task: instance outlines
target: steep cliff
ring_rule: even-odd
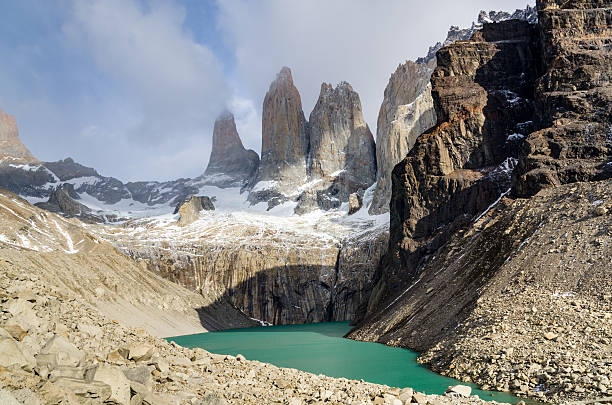
[[[310,116],[309,123],[310,132],[309,137],[308,172],[309,188],[298,199],[297,213],[304,213],[310,210],[336,208],[343,202],[348,201],[349,195],[360,190],[364,191],[374,183],[376,174],[375,142],[368,126],[364,120],[359,96],[348,83],[343,82],[335,87],[323,82],[318,100]]]
[[[372,214],[379,214],[388,212],[391,195],[391,174],[393,167],[405,157],[414,145],[417,137],[436,123],[436,117],[431,94],[430,77],[435,65],[435,60],[425,63],[416,63],[409,61],[400,65],[392,75],[385,90],[383,102],[380,109],[377,123],[376,154],[378,171],[376,189],[372,203],[368,211]]]
[[[210,157],[208,165],[204,174],[207,183],[222,187],[242,187],[255,176],[259,163],[259,157],[255,151],[245,149],[237,131],[233,114],[228,111],[224,111],[215,121],[213,135],[213,143]]]
[[[418,266],[426,256],[434,253],[452,231],[468,224],[472,217],[481,212],[510,187],[510,173],[517,150],[515,134],[524,131],[533,114],[531,97],[538,66],[535,27],[525,21],[512,20],[496,24],[487,24],[468,41],[459,41],[438,51],[438,66],[432,76],[432,94],[439,124],[418,138],[406,159],[396,166],[393,172],[393,193],[391,201],[391,238],[387,263],[370,305],[373,308],[391,299],[397,290],[416,276]]]
[[[352,320],[371,290],[373,274],[389,242],[385,224],[363,223],[360,230],[331,222],[313,223],[303,221],[297,217],[272,219],[265,215],[232,213],[221,215],[203,211],[198,221],[182,227],[160,219],[132,221],[123,227],[98,227],[95,231],[99,236],[111,242],[128,255],[145,263],[150,270],[189,289],[231,304],[250,317],[273,324],[289,324],[328,321]]]
[[[8,159],[12,161],[31,162],[37,162],[37,160],[19,139],[19,134],[16,119],[11,115],[7,114],[0,108],[0,162],[3,160]]]
[[[478,22],[467,28],[450,27],[445,40],[429,48],[428,54],[414,62],[408,61],[398,67],[391,77],[385,91],[378,118],[376,140],[377,162],[377,183],[374,199],[368,211],[372,214],[388,213],[391,196],[391,173],[396,164],[403,160],[413,146],[418,136],[435,125],[437,121],[436,114],[431,95],[430,78],[436,66],[436,52],[442,48],[450,45],[457,41],[467,40],[487,23],[497,23],[512,19],[526,21],[533,24],[537,22],[537,14],[534,7],[528,6],[513,13],[491,11],[489,12],[481,11],[478,17]]]
[[[309,145],[308,125],[303,112],[300,95],[293,82],[292,73],[289,68],[283,67],[272,83],[264,99],[262,122],[262,144],[261,159],[256,179],[260,186],[251,192],[250,196],[251,202],[265,201],[269,200],[271,194],[281,198],[294,192],[296,187],[306,182],[307,172],[307,166],[306,161]]]
[[[612,188],[610,181],[593,182],[608,177],[610,112],[610,42],[612,9],[608,1],[578,1],[538,1],[539,25],[516,20],[486,25],[469,40],[456,42],[437,51],[437,67],[432,76],[432,94],[438,120],[436,127],[420,136],[408,156],[393,171],[390,248],[375,276],[377,282],[359,326],[349,337],[408,347],[424,352],[420,360],[444,374],[553,403],[609,395],[611,354],[608,348],[612,331],[611,278],[607,246],[612,243],[608,202]],[[514,195],[532,198],[511,200]]]
[[[612,12],[609,1],[559,1],[538,1],[540,33],[545,73],[538,81],[536,89],[537,111],[537,126],[543,129],[532,133],[527,137],[513,181],[513,192],[520,196],[531,196],[543,188],[579,181],[601,180],[612,177],[612,167],[610,160],[612,153]]]

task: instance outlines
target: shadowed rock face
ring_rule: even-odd
[[[208,165],[204,174],[212,184],[222,187],[237,186],[242,186],[255,175],[259,164],[259,157],[255,151],[245,149],[237,131],[233,114],[225,110],[215,121],[213,136],[213,145]]]
[[[485,209],[510,187],[510,172],[518,150],[513,135],[523,130],[526,122],[532,120],[533,108],[530,98],[537,73],[537,32],[534,25],[522,21],[512,20],[496,24],[487,24],[468,41],[460,41],[441,49],[437,55],[437,67],[432,76],[432,95],[438,119],[437,126],[420,136],[405,160],[396,166],[392,173],[393,185],[391,204],[390,244],[385,266],[370,303],[371,310],[390,298],[398,288],[413,279],[422,260],[444,243],[448,235],[470,222],[472,217]]]
[[[14,116],[7,114],[2,110],[0,108],[0,159],[7,158],[12,158],[27,162],[37,162],[37,160],[23,144],[19,138],[18,127]]]
[[[612,166],[610,162],[612,150],[612,10],[608,0],[576,1],[538,1],[541,40],[545,73],[538,81],[536,91],[538,126],[542,129],[531,134],[526,139],[513,180],[513,192],[519,196],[530,196],[545,188],[571,182],[599,180],[612,177]]]
[[[302,108],[300,95],[293,82],[291,70],[285,66],[272,83],[264,99],[262,123],[262,148],[261,159],[257,177],[257,181],[276,181],[276,190],[283,194],[288,194],[294,191],[295,186],[304,183],[307,175],[306,159],[309,145],[308,126]]]

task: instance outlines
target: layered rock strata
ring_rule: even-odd
[[[377,184],[373,201],[369,209],[370,214],[380,214],[388,212],[391,196],[391,173],[396,164],[403,160],[413,146],[418,136],[435,125],[437,121],[431,96],[430,77],[436,66],[436,52],[442,48],[460,40],[467,40],[486,23],[496,23],[512,19],[522,20],[531,23],[537,23],[537,14],[534,7],[528,6],[523,10],[517,10],[512,14],[504,12],[489,12],[481,11],[477,23],[473,23],[471,27],[462,29],[456,26],[451,27],[444,42],[440,42],[433,46],[425,57],[417,59],[416,62],[408,61],[400,65],[390,79],[385,91],[378,118],[376,139],[377,161]]]
[[[393,191],[391,203],[391,238],[385,271],[372,299],[371,308],[391,299],[401,287],[415,278],[421,261],[443,244],[450,233],[470,222],[472,217],[480,213],[510,187],[510,176],[520,137],[513,134],[526,131],[533,112],[531,97],[538,66],[535,26],[523,21],[512,20],[496,24],[487,24],[468,41],[459,41],[438,51],[438,66],[432,76],[432,94],[439,124],[418,138],[416,144],[405,159],[393,171]]]
[[[259,157],[255,151],[245,149],[237,131],[233,114],[228,111],[224,111],[215,121],[213,135],[213,143],[210,157],[208,165],[204,174],[208,183],[221,187],[243,186],[255,176],[259,163]]]
[[[293,193],[298,186],[305,183],[307,175],[307,166],[306,161],[309,145],[308,124],[303,113],[300,95],[293,82],[291,70],[284,66],[272,83],[264,99],[262,122],[262,144],[261,159],[256,179],[260,187],[253,190],[250,195],[251,202],[269,200],[269,193],[285,195]]]
[[[538,81],[536,89],[537,111],[537,126],[543,129],[529,134],[522,151],[514,178],[513,191],[517,196],[530,196],[545,188],[578,181],[601,180],[612,176],[612,76],[612,9],[609,1],[548,1],[538,1],[540,35],[545,73]]]
[[[0,108],[0,161],[7,159],[25,162],[37,162],[37,160],[19,139],[19,134],[16,119],[11,115],[7,114],[2,110]]]
[[[250,317],[272,324],[293,324],[317,322],[353,320],[359,308],[367,298],[372,287],[371,280],[388,243],[386,226],[370,226],[351,236],[336,236],[309,228],[301,229],[289,223],[259,223],[253,216],[245,219],[231,215],[217,218],[209,217],[189,226],[176,229],[144,220],[127,224],[123,229],[100,227],[96,232],[128,255],[146,264],[149,270],[189,289],[231,304]]]

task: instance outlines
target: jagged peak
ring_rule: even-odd
[[[284,66],[276,76],[276,82],[282,82],[293,83],[292,72],[290,68],[286,66]]]
[[[234,120],[234,116],[232,112],[228,109],[225,109],[217,116],[216,121],[225,121]]]

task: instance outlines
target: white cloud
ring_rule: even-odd
[[[425,3],[405,0],[372,1],[368,0],[264,0],[260,1],[238,0],[218,0],[220,11],[219,26],[225,34],[228,42],[235,50],[237,79],[244,82],[259,111],[268,85],[283,65],[292,67],[294,79],[302,97],[304,111],[307,117],[313,108],[323,81],[335,84],[343,80],[349,81],[360,95],[367,121],[374,130],[385,87],[389,77],[399,63],[425,55],[429,46],[444,39],[450,25],[468,26],[475,20],[480,9],[508,9],[523,8],[533,0],[474,0],[466,1],[432,0]]]
[[[156,156],[155,167],[142,168],[153,177],[168,177],[169,171],[161,163],[173,164],[171,172],[181,171],[194,175],[203,167],[208,156],[207,150],[199,150],[199,159],[191,162],[175,157],[191,155],[184,151],[202,145],[201,137],[210,138],[215,117],[227,102],[229,96],[222,65],[212,51],[199,43],[184,29],[185,9],[169,2],[159,1],[113,0],[74,0],[69,21],[62,27],[65,37],[78,51],[89,54],[98,69],[108,77],[116,91],[111,95],[126,113],[98,117],[101,122],[91,122],[86,126],[100,133],[121,133],[128,143],[142,150],[134,150],[134,158],[149,162],[148,156]],[[114,102],[105,98],[102,103]],[[135,173],[130,173],[132,179]]]

